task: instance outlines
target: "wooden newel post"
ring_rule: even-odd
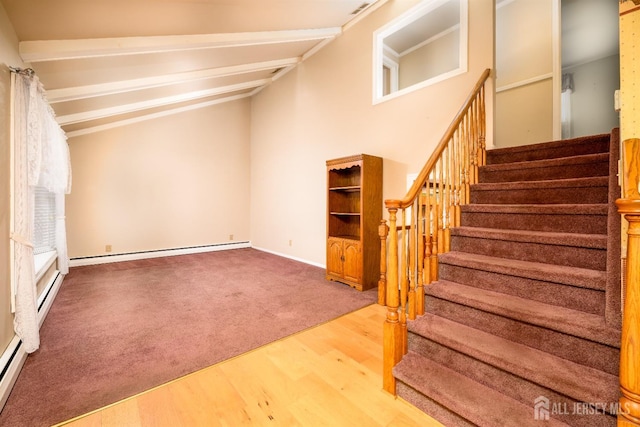
[[[625,165],[623,173],[623,198],[616,201],[619,211],[629,221],[627,251],[626,287],[624,307],[620,356],[620,387],[621,393],[618,420],[618,426],[640,426],[640,164],[640,138],[624,141],[624,153]]]
[[[627,255],[626,286],[621,344],[620,367],[620,385],[621,391],[619,425],[626,426],[640,426],[640,200],[621,199],[616,202],[620,213],[629,221]]]
[[[398,241],[396,229],[396,215],[398,208],[398,204],[387,201],[386,205],[390,215],[389,228],[391,231],[389,238],[387,288],[386,302],[387,310],[383,331],[383,389],[394,395],[396,394],[395,379],[393,375],[393,367],[400,361],[403,351],[402,329],[399,320],[399,315],[398,311],[399,303],[398,278]]]
[[[385,305],[386,301],[386,283],[387,261],[386,241],[389,232],[389,228],[386,224],[386,220],[381,220],[378,229],[378,233],[381,241],[380,260],[380,275],[378,283],[378,304]]]

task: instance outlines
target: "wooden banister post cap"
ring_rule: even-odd
[[[385,221],[384,219],[380,221],[380,225],[378,227],[378,231],[379,237],[383,238],[387,236],[388,234],[389,228],[387,224],[386,223],[386,219]]]
[[[391,210],[392,209],[397,211],[401,206],[402,204],[400,200],[385,200],[385,207],[389,210]]]
[[[635,214],[640,215],[640,199],[618,199],[615,203],[618,208],[618,212],[621,214],[629,215],[629,214],[633,215]]]

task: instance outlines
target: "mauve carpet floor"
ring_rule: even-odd
[[[323,269],[252,249],[234,250],[71,268],[41,329],[41,348],[29,356],[0,417],[0,426],[45,426],[66,420],[132,395],[373,303],[378,291],[359,292],[346,285],[325,280]]]

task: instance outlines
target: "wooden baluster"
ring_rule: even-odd
[[[437,160],[438,170],[438,187],[437,210],[439,224],[438,229],[438,254],[444,253],[445,244],[444,227],[445,229],[444,218],[444,188],[443,181],[444,183],[443,166],[443,158],[442,156]]]
[[[486,116],[484,96],[484,85],[483,85],[478,96],[480,105],[480,112],[479,127],[480,133],[479,138],[481,150],[481,166],[486,165]]]
[[[624,158],[623,180],[624,198],[615,201],[619,211],[629,221],[627,249],[626,288],[624,303],[621,346],[620,351],[620,411],[618,417],[618,426],[640,426],[640,275],[640,139],[630,139],[623,142]]]
[[[424,283],[428,285],[433,281],[433,277],[431,273],[432,238],[433,230],[432,221],[431,198],[431,180],[430,182],[431,172],[427,176],[425,185],[426,189],[425,204],[425,278]]]
[[[469,190],[470,186],[469,179],[469,167],[470,163],[469,158],[470,155],[469,138],[466,125],[466,115],[461,125],[462,137],[462,151],[461,155],[462,163],[462,175],[463,183],[462,187],[464,195],[463,203],[468,205],[469,201]]]
[[[407,297],[408,293],[407,266],[407,250],[408,243],[406,223],[406,209],[401,208],[401,262],[400,285],[400,321],[402,329],[402,344],[403,354],[406,354],[407,348],[407,343],[406,339],[407,333],[407,327],[406,323],[407,317]]]
[[[448,227],[447,236],[448,241],[446,246],[447,252],[450,251],[451,246],[450,241],[451,228],[457,226],[455,222],[455,208],[456,204],[454,188],[454,158],[455,154],[454,149],[454,141],[450,140],[448,147],[449,153],[447,171],[447,180],[446,187],[449,194],[449,200],[447,206],[447,223]]]
[[[450,230],[451,224],[450,219],[451,205],[450,182],[450,171],[449,164],[451,155],[449,145],[443,151],[443,204],[442,208],[443,212],[443,228],[444,232],[443,253],[449,252],[450,248]]]
[[[471,104],[471,109],[469,113],[469,122],[468,120],[470,143],[470,184],[474,184],[477,182],[478,174],[478,155],[477,138],[475,130],[475,111],[474,107],[475,101]]]
[[[454,134],[454,139],[453,143],[454,151],[453,176],[453,183],[454,205],[454,227],[458,227],[460,225],[461,213],[460,186],[460,161],[459,138],[459,129]]]
[[[409,253],[409,265],[408,278],[409,282],[408,299],[408,318],[413,321],[416,317],[416,305],[415,282],[415,278],[414,274],[416,267],[416,247],[415,249],[417,235],[419,231],[417,225],[416,217],[417,213],[419,196],[413,203],[411,211],[411,217],[408,247]]]
[[[417,216],[418,220],[418,233],[417,266],[416,302],[416,315],[424,315],[424,285],[426,278],[425,269],[424,267],[427,256],[425,248],[426,238],[425,225],[425,212],[423,195],[421,193],[418,197],[418,212]],[[424,184],[422,188],[424,189]]]
[[[461,146],[461,132],[459,126],[455,133],[455,149],[456,153],[455,160],[455,171],[454,176],[455,180],[455,184],[456,210],[455,220],[456,226],[460,225],[461,210],[460,206],[462,205],[462,187],[461,164],[462,155]]]
[[[396,214],[399,203],[396,201],[387,201],[385,203],[389,212],[389,227],[391,231],[389,238],[387,288],[386,304],[387,308],[386,319],[383,328],[383,389],[388,392],[394,395],[396,394],[396,388],[395,379],[392,371],[394,366],[401,360],[403,353],[403,343],[402,332],[398,312],[399,303],[398,280],[398,244],[396,220]]]
[[[437,265],[438,245],[438,241],[439,219],[437,209],[437,192],[436,171],[434,168],[432,177],[433,187],[433,195],[430,199],[432,220],[432,236],[430,260],[430,279],[432,283],[438,279]]]
[[[380,277],[378,283],[378,304],[385,305],[386,301],[386,267],[387,259],[386,242],[389,231],[389,227],[386,225],[386,220],[381,220],[380,224],[378,228],[378,233],[381,241],[380,260]]]

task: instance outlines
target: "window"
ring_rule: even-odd
[[[34,248],[33,253],[36,255],[55,250],[56,246],[55,239],[56,213],[55,194],[50,192],[42,187],[35,187],[34,220],[34,231],[33,242]]]
[[[373,96],[373,104],[408,93],[465,72],[467,68],[468,0],[425,0],[374,33]]]

